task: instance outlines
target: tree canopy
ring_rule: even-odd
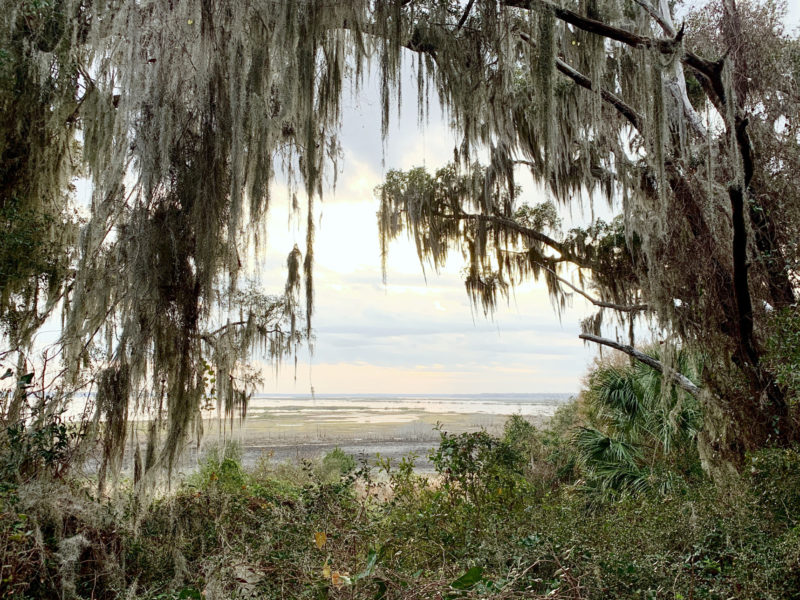
[[[489,309],[507,288],[526,276],[544,276],[553,295],[562,301],[566,293],[580,292],[601,309],[632,319],[647,314],[677,342],[710,357],[704,388],[706,427],[701,443],[707,462],[738,454],[745,448],[796,437],[795,414],[763,358],[773,312],[796,311],[798,216],[797,178],[798,40],[783,33],[783,5],[772,3],[713,1],[678,24],[668,3],[624,2],[502,2],[497,11],[479,3],[453,13],[448,26],[427,29],[425,50],[437,65],[434,75],[463,134],[462,154],[481,143],[491,148],[491,163],[484,169],[471,167],[460,156],[462,169],[444,169],[431,176],[421,171],[391,173],[379,191],[382,202],[380,221],[383,238],[390,239],[406,229],[414,237],[421,257],[438,266],[449,246],[459,246],[470,259],[466,284],[474,299]],[[619,220],[559,234],[546,206],[526,207],[515,201],[515,168],[527,167],[559,206],[587,205],[604,199],[620,207]],[[587,339],[596,340],[602,318],[586,320]],[[567,264],[579,269],[578,282],[565,278]],[[589,290],[583,288],[583,274],[591,274]]]
[[[350,80],[357,86],[373,62],[381,75],[384,131],[398,95],[402,61],[411,59],[418,69],[418,94],[437,94],[462,137],[455,164],[432,177],[422,171],[390,174],[382,189],[381,234],[386,240],[409,227],[422,257],[438,263],[450,246],[463,244],[470,258],[467,288],[488,310],[518,277],[543,275],[556,297],[575,285],[564,278],[563,264],[575,264],[590,278],[597,306],[631,315],[646,312],[677,338],[708,353],[705,456],[795,437],[791,405],[763,359],[770,313],[795,306],[798,262],[798,86],[800,46],[781,29],[779,3],[717,0],[678,23],[667,0],[471,0],[243,1],[234,4],[209,0],[4,0],[0,25],[1,180],[0,211],[6,233],[0,249],[0,314],[9,348],[19,353],[18,371],[27,371],[32,335],[55,306],[62,307],[64,326],[58,350],[63,368],[50,387],[43,376],[40,395],[51,407],[67,401],[76,390],[97,389],[94,417],[106,451],[103,473],[119,464],[130,414],[148,409],[167,424],[165,434],[152,430],[145,470],[172,464],[207,398],[214,398],[229,416],[246,405],[248,389],[243,363],[254,348],[277,358],[291,354],[310,329],[313,310],[313,202],[322,197],[324,172],[336,169],[341,94]],[[270,184],[278,171],[288,180],[294,209],[305,203],[307,244],[287,257],[287,281],[265,296],[247,268],[271,201]],[[603,200],[620,203],[621,218],[559,235],[556,208]],[[553,205],[519,207],[514,172],[522,165],[548,188]],[[91,207],[76,207],[70,185],[79,174],[92,181]],[[472,165],[479,149],[489,148],[491,160],[484,168]],[[13,417],[22,411],[24,393],[19,392],[8,410]]]

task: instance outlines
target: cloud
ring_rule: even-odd
[[[312,384],[318,394],[357,393],[432,394],[453,393],[510,393],[523,391],[534,393],[575,393],[572,376],[557,373],[548,368],[518,367],[499,367],[468,364],[449,370],[443,364],[434,369],[429,365],[420,365],[409,367],[375,365],[370,363],[342,363],[299,364],[297,382],[294,387],[285,387],[269,382],[264,387],[265,393],[308,393]],[[505,376],[498,378],[498,374]]]
[[[489,319],[470,305],[461,275],[463,257],[455,252],[439,274],[421,267],[413,241],[398,238],[390,244],[386,285],[382,281],[377,221],[378,202],[373,193],[387,169],[425,165],[433,171],[451,159],[455,140],[435,102],[427,129],[418,128],[415,92],[405,94],[402,118],[393,117],[386,145],[381,141],[378,81],[366,78],[359,96],[345,102],[341,138],[344,151],[335,195],[328,192],[316,208],[314,355],[300,354],[296,380],[294,368],[265,369],[265,392],[307,392],[313,383],[318,393],[378,393],[575,392],[595,349],[585,348],[578,338],[578,322],[591,310],[581,298],[558,319],[543,283],[526,282],[518,287],[508,304],[502,303]],[[295,243],[304,248],[304,217],[292,221],[288,206],[288,191],[276,187],[267,230],[267,251],[257,262],[257,270],[270,288],[283,288],[286,256]],[[541,201],[541,190],[526,182],[528,201]],[[406,82],[406,90],[415,90],[415,86]]]

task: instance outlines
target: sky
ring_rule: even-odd
[[[343,150],[336,190],[327,189],[323,203],[318,203],[315,249],[315,301],[313,350],[300,350],[296,368],[290,359],[276,368],[255,356],[255,364],[262,367],[264,382],[259,392],[277,394],[310,394],[312,386],[317,394],[375,393],[404,394],[519,393],[575,393],[599,349],[579,341],[580,321],[594,312],[592,306],[578,295],[560,316],[551,305],[544,284],[528,281],[517,287],[508,304],[502,303],[490,318],[472,309],[460,273],[464,265],[461,255],[453,255],[440,274],[421,267],[412,241],[400,238],[391,244],[385,286],[382,281],[374,188],[381,183],[387,170],[423,166],[432,171],[450,161],[456,141],[433,97],[427,122],[420,127],[417,117],[416,88],[411,68],[405,80],[401,115],[394,112],[386,143],[381,139],[379,95],[376,78],[367,80],[360,91],[345,98],[341,139]],[[304,216],[290,216],[285,192],[276,186],[270,211],[265,253],[256,267],[266,292],[281,293],[286,282],[286,257],[295,244],[304,248]],[[789,0],[786,25],[793,32],[800,28],[800,0]],[[546,198],[522,172],[523,197],[532,204]],[[577,213],[565,216],[568,225],[588,222],[590,215]],[[606,208],[595,207],[606,218],[613,213]]]
[[[559,318],[549,300],[544,283],[527,282],[517,288],[509,303],[503,304],[488,318],[472,309],[460,273],[464,265],[461,254],[453,255],[440,274],[421,267],[412,240],[400,239],[390,245],[386,286],[382,281],[377,220],[378,202],[373,189],[382,182],[387,170],[423,166],[433,171],[452,159],[455,140],[433,98],[428,125],[418,126],[416,88],[410,77],[406,81],[401,115],[394,114],[386,145],[381,142],[379,96],[375,81],[369,79],[361,92],[346,99],[341,137],[344,154],[335,192],[326,193],[318,216],[315,246],[315,311],[312,324],[315,336],[314,353],[300,352],[297,369],[286,363],[276,372],[265,368],[263,393],[309,393],[313,384],[316,393],[440,393],[545,392],[576,393],[595,351],[578,339],[580,320],[592,312],[586,301],[577,298]],[[302,216],[291,223],[285,202],[275,202],[270,209],[266,259],[260,271],[269,288],[278,289],[285,280],[285,258],[296,242],[303,249],[305,235]],[[523,183],[529,202],[542,201],[543,197],[531,182]]]
[[[424,166],[433,171],[452,158],[455,141],[434,98],[431,102],[428,123],[421,127],[418,123],[415,85],[410,75],[405,82],[401,116],[394,114],[385,146],[381,141],[378,83],[372,80],[346,101],[341,137],[344,153],[335,193],[327,193],[318,216],[315,249],[315,278],[314,351],[301,351],[296,368],[287,362],[278,369],[264,368],[263,393],[310,393],[312,385],[317,393],[440,393],[545,392],[576,393],[598,349],[579,341],[580,321],[594,312],[590,304],[578,296],[560,316],[550,303],[544,283],[527,282],[517,288],[508,305],[502,303],[489,318],[471,308],[459,271],[464,266],[460,255],[452,256],[440,274],[422,269],[411,241],[398,239],[390,248],[386,286],[382,282],[376,212],[379,205],[373,191],[388,170]],[[295,243],[303,248],[302,218],[291,219],[284,203],[276,202],[270,213],[267,254],[261,273],[269,288],[280,289],[285,277],[285,258]],[[794,31],[800,24],[800,0],[788,0],[787,27]],[[523,186],[527,201],[538,202],[545,198],[529,179]],[[573,223],[587,222],[589,215],[573,214]],[[600,213],[611,214],[599,206]]]

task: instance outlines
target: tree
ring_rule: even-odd
[[[469,258],[467,290],[490,307],[505,288],[526,275],[544,275],[555,297],[570,291],[588,294],[562,277],[564,263],[591,272],[595,305],[628,316],[645,313],[685,344],[711,356],[703,390],[706,426],[701,445],[707,462],[735,459],[747,448],[796,439],[796,417],[763,357],[771,310],[794,307],[797,292],[798,188],[798,41],[783,34],[780,3],[715,1],[677,26],[668,3],[644,0],[570,2],[557,5],[544,0],[511,0],[441,8],[434,18],[409,5],[413,46],[435,64],[434,76],[463,136],[462,159],[479,143],[492,148],[491,164],[484,170],[465,167],[466,176],[443,170],[431,177],[419,172],[391,173],[380,190],[382,235],[388,239],[408,229],[417,241],[420,257],[437,264],[450,244],[461,244]],[[573,231],[555,238],[552,220],[530,223],[526,210],[515,203],[514,168],[524,163],[560,205],[617,199],[622,207],[621,219],[599,231]]]
[[[428,212],[426,255],[451,242],[473,240],[473,293],[492,302],[510,271],[547,275],[555,292],[565,289],[559,266],[568,260],[591,271],[600,303],[646,308],[686,342],[711,345],[720,373],[730,353],[743,393],[730,397],[726,377],[706,384],[717,391],[706,403],[734,425],[727,437],[709,438],[709,451],[766,442],[778,417],[781,440],[791,437],[787,404],[760,361],[765,302],[776,308],[792,305],[796,286],[796,185],[797,42],[782,35],[768,8],[728,1],[677,28],[665,0],[569,0],[560,6],[545,0],[360,0],[338,4],[298,0],[195,1],[4,0],[0,29],[4,141],[3,204],[13,196],[36,212],[46,197],[51,215],[64,215],[71,178],[82,171],[94,185],[87,224],[56,253],[65,265],[55,300],[44,305],[45,313],[61,303],[65,323],[59,348],[64,371],[52,403],[68,401],[75,389],[97,385],[96,419],[109,465],[118,464],[129,416],[136,407],[166,420],[167,433],[157,454],[157,430],[151,438],[148,467],[172,465],[209,392],[204,364],[214,365],[216,397],[228,415],[246,403],[247,387],[238,379],[248,352],[259,346],[276,358],[290,353],[310,330],[313,310],[313,202],[322,195],[323,175],[340,155],[336,138],[342,89],[350,76],[357,86],[372,59],[380,66],[385,130],[405,55],[411,50],[419,69],[420,95],[433,85],[463,136],[457,162],[469,165],[478,146],[490,147],[493,159],[485,170],[474,169],[468,187],[452,196],[451,213]],[[284,171],[296,209],[306,200],[307,246],[289,255],[287,283],[270,297],[248,286],[248,259],[271,200],[270,183],[276,171]],[[514,167],[522,159],[560,204],[598,197],[623,199],[623,219],[557,240],[538,230],[557,225],[552,208],[515,208]],[[527,257],[499,251],[497,265],[488,263],[489,239],[525,242]],[[731,45],[752,30],[774,51],[774,62],[756,61],[752,45]],[[46,269],[36,262],[20,281],[40,281]],[[405,206],[385,204],[384,223],[390,223]],[[439,179],[455,186],[460,175],[454,171]],[[49,230],[70,230],[56,217]],[[303,294],[306,323],[297,326]],[[455,218],[471,227],[443,227]]]
[[[67,50],[60,40],[62,23],[47,18],[48,10],[42,3],[24,2],[13,11],[18,26],[11,27],[8,19],[0,23],[0,126],[0,257],[0,328],[6,334],[8,345],[0,355],[1,360],[17,354],[16,366],[21,375],[28,372],[26,350],[33,336],[66,292],[71,278],[79,220],[71,204],[71,178],[78,167],[74,91],[77,74],[75,66],[62,61]],[[8,410],[12,420],[20,415],[22,395],[16,394]]]
[[[308,328],[312,304],[312,198],[320,191],[324,160],[336,155],[335,125],[346,54],[365,53],[364,47],[347,50],[344,32],[327,36],[331,17],[339,28],[345,19],[365,23],[365,5],[344,6],[329,16],[311,3],[226,3],[65,0],[4,1],[0,47],[13,61],[2,91],[12,99],[5,107],[2,139],[18,140],[29,168],[12,173],[29,179],[17,186],[25,203],[41,202],[40,186],[63,192],[80,168],[93,182],[90,217],[74,245],[78,256],[70,262],[73,275],[61,304],[65,324],[59,345],[64,369],[46,396],[49,404],[68,403],[76,390],[97,390],[94,420],[105,452],[104,464],[119,465],[131,413],[146,412],[166,425],[166,436],[159,442],[159,427],[152,427],[145,468],[170,467],[197,421],[205,398],[211,393],[227,416],[245,408],[249,390],[242,378],[243,359],[257,347],[276,359],[290,354],[305,335],[298,322],[302,279],[306,282]],[[304,257],[298,249],[287,258],[288,282],[272,297],[247,284],[248,242],[256,240],[269,202],[269,185],[277,163],[286,165],[293,189],[299,178],[309,199],[308,244]],[[61,146],[55,146],[47,130],[33,138],[25,129],[30,111],[54,132]],[[73,164],[64,160],[66,143],[75,143],[78,130],[82,144]],[[204,365],[211,363],[216,380],[210,388]],[[43,94],[33,86],[40,83],[58,93]],[[4,174],[4,192],[12,180]],[[34,266],[30,278],[41,275]]]

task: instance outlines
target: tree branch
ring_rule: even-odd
[[[248,324],[248,321],[242,321],[232,322],[222,326],[213,331],[200,334],[197,337],[212,344],[214,339],[218,335],[227,333],[229,329],[236,327],[242,327]],[[278,327],[273,329],[266,329],[261,332],[263,334],[271,334],[286,335],[286,333]]]
[[[661,52],[667,54],[671,53],[680,41],[677,37],[673,39],[656,39],[611,26],[601,21],[586,17],[567,9],[562,8],[547,0],[502,0],[502,4],[508,7],[521,8],[530,10],[536,5],[551,9],[556,18],[584,31],[614,40],[636,48],[656,48]]]
[[[469,1],[465,9],[463,14],[458,23],[456,29],[458,32],[462,28],[466,21],[470,13],[473,6],[475,0],[469,0]]]
[[[602,88],[600,91],[601,98],[616,109],[638,132],[643,133],[643,120],[637,111],[627,104],[617,96]],[[592,80],[581,73],[560,58],[556,58],[555,63],[557,70],[575,82],[579,86],[591,91],[595,89]],[[535,48],[536,44],[527,33],[520,32],[520,38],[529,45]]]
[[[428,54],[436,60],[437,54],[437,46],[431,42],[417,39],[415,35],[410,38],[400,42],[400,46],[417,53]],[[356,27],[345,19],[340,26],[333,27],[345,30],[362,32],[377,37],[385,37],[385,33],[381,31],[371,23],[363,23]]]
[[[639,132],[643,134],[643,121],[641,115],[617,96],[605,89],[601,89],[600,92],[601,97],[604,101],[612,106]],[[558,71],[570,78],[578,85],[588,90],[593,90],[593,84],[590,79],[576,70],[561,59],[556,57],[555,63]]]
[[[494,215],[473,214],[462,212],[463,213],[448,215],[437,215],[446,218],[447,217],[460,220],[469,220],[487,222],[506,228],[538,242],[542,243],[558,252],[568,261],[578,266],[591,269],[594,268],[592,264],[581,257],[577,256],[572,253],[561,243],[537,230],[526,227],[511,219]]]
[[[692,52],[686,52],[681,59],[682,63],[689,67],[700,76],[698,79],[717,110],[721,115],[725,114],[725,106],[727,102],[727,97],[722,79],[722,71],[724,64],[724,58],[716,62],[703,58]]]
[[[556,7],[545,0],[506,0],[506,6],[514,6],[522,8],[531,8],[531,2],[539,2],[553,8],[558,18],[569,17],[562,19],[579,27],[578,23],[585,25],[584,29],[593,33],[616,39],[621,36],[626,38],[634,47],[651,47],[657,44],[667,44],[670,53],[674,45],[680,42],[681,34],[672,40],[654,40],[608,26],[599,21],[582,17],[576,13]],[[643,133],[643,119],[637,111],[614,94],[602,88],[600,94],[602,99],[616,109],[638,132]],[[560,58],[556,58],[555,62],[557,70],[574,81],[578,85],[590,91],[594,89],[592,80],[581,73]],[[436,45],[427,41],[416,40],[412,39],[401,44],[404,48],[421,53],[426,53],[436,59],[437,53]],[[461,29],[470,10],[472,1],[467,7],[456,28]],[[526,33],[520,33],[521,39],[535,48],[535,43]],[[360,30],[372,35],[381,35],[376,31],[363,25]],[[346,21],[342,25],[343,30],[351,28]],[[608,33],[616,31],[616,36]]]
[[[661,12],[657,9],[647,0],[634,0],[634,2],[644,9],[649,15],[664,31],[668,35],[675,38],[676,32],[673,25],[666,19],[664,17]]]
[[[631,346],[622,344],[612,340],[591,334],[583,333],[578,336],[584,340],[593,342],[610,347],[625,353],[631,356],[637,360],[649,366],[663,375],[668,374],[671,382],[694,396],[699,394],[700,388],[692,382],[689,378],[678,372],[670,369],[668,371],[661,362],[654,358],[637,350]]]
[[[505,6],[530,9],[536,4],[551,9],[557,18],[584,31],[623,43],[635,48],[655,48],[663,54],[672,54],[682,41],[685,31],[683,27],[676,31],[668,13],[663,13],[650,4],[648,0],[633,0],[640,6],[655,20],[670,37],[661,39],[644,36],[622,29],[608,25],[602,22],[559,7],[548,0],[503,0]],[[670,86],[671,92],[680,104],[692,128],[700,135],[704,137],[707,133],[698,114],[689,102],[681,67],[679,63],[674,67],[675,75]],[[625,110],[626,105],[617,105],[618,99],[610,93],[603,91],[604,99],[614,105],[641,131],[631,118],[630,109]],[[708,71],[709,62],[688,53],[681,57],[681,62],[691,61],[696,67],[701,65]],[[592,89],[574,77],[574,73],[568,72],[561,67],[572,68],[564,63],[557,66],[559,70],[571,77],[580,85]],[[714,81],[714,89],[718,94],[719,88]]]
[[[590,295],[567,280],[561,277],[552,269],[540,263],[543,268],[552,274],[559,282],[568,287],[586,299],[594,305],[603,308],[607,308],[622,312],[634,313],[642,311],[649,310],[648,304],[625,305],[598,300]]]

